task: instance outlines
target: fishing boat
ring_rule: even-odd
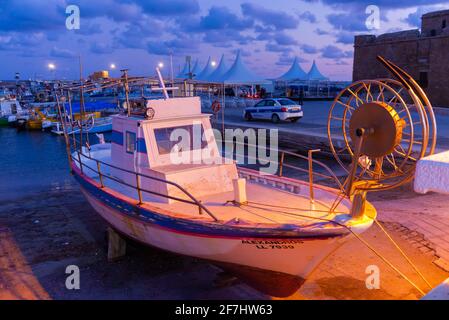
[[[8,126],[15,125],[17,121],[18,117],[22,117],[26,115],[26,111],[22,109],[20,102],[14,97],[8,96],[0,99],[0,126]]]
[[[49,130],[55,125],[59,122],[59,121],[55,114],[52,114],[50,111],[40,107],[31,107],[26,115],[18,116],[17,119],[17,130]]]
[[[89,115],[86,120],[81,123],[80,121],[76,121],[71,124],[67,126],[67,130],[68,134],[75,134],[77,135],[83,133],[93,134],[96,133],[104,133],[112,131],[112,117],[95,117],[96,112]],[[58,135],[63,135],[64,131],[62,126],[60,122],[57,122],[52,124],[51,132]],[[83,127],[81,130],[81,124]]]
[[[347,175],[339,179],[326,165],[312,158],[312,151],[306,156],[282,152],[308,162],[308,181],[289,178],[282,174],[282,159],[276,175],[238,165],[229,158],[223,158],[212,130],[209,114],[202,114],[199,97],[170,98],[164,90],[164,98],[148,100],[143,113],[129,111],[112,117],[112,139],[110,143],[102,143],[74,148],[66,129],[64,131],[70,151],[68,155],[72,172],[87,200],[98,214],[118,233],[147,245],[178,254],[204,259],[235,275],[258,290],[274,296],[285,297],[295,292],[323,260],[353,236],[358,237],[372,225],[377,211],[366,199],[367,192],[392,188],[409,181],[413,176],[414,165],[419,157],[433,152],[434,140],[428,130],[434,116],[425,97],[409,80],[402,82],[401,70],[386,60],[381,62],[401,80],[370,80],[353,83],[337,97],[329,112],[329,136],[331,149],[339,163],[343,150],[335,148],[332,122],[337,121],[345,133],[346,153],[352,156],[352,163],[340,162]],[[399,118],[398,113],[410,114],[409,104],[404,102],[404,91],[413,99],[421,122],[410,117]],[[336,188],[313,182],[317,176],[335,182]],[[422,135],[409,138],[409,129],[421,130]],[[381,136],[386,129],[392,136]],[[322,169],[319,174],[313,170],[318,167]]]

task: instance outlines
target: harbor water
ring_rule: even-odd
[[[76,185],[70,174],[66,152],[64,138],[63,136],[56,136],[50,133],[37,131],[22,131],[18,132],[15,128],[0,128],[0,139],[2,147],[2,151],[0,154],[0,201],[7,200],[27,197],[26,196],[48,191],[74,188]],[[91,139],[95,140],[97,138],[92,135]]]

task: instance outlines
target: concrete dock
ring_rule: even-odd
[[[216,287],[213,283],[220,270],[205,262],[192,258],[175,255],[133,243],[129,243],[126,257],[115,262],[107,262],[106,225],[87,203],[79,192],[75,184],[62,189],[42,190],[33,196],[0,203],[0,299],[271,299],[240,282],[229,287]],[[440,195],[417,195],[408,187],[393,192],[372,194],[371,201],[377,208],[383,225],[417,265],[432,286],[436,286],[449,276],[447,265],[449,248],[449,212],[446,198]],[[394,272],[375,255],[356,239],[352,239],[325,261],[305,284],[291,299],[421,299],[419,292]],[[376,225],[362,236],[396,265],[425,292],[431,291],[380,231]],[[74,264],[80,268],[80,290],[70,290],[66,288],[66,267]],[[378,266],[380,273],[380,289],[370,289],[366,287],[367,266]]]

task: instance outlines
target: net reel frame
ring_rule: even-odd
[[[349,174],[345,183],[347,187],[347,196],[352,193],[352,185],[356,184],[357,190],[373,191],[386,190],[398,187],[413,179],[415,166],[419,159],[434,152],[436,141],[436,122],[432,107],[422,88],[404,71],[390,62],[379,56],[378,60],[392,73],[395,79],[360,80],[349,85],[337,95],[329,111],[327,128],[330,148],[339,165]],[[363,139],[359,146],[357,131],[363,128]],[[344,159],[349,157],[353,160],[350,164]]]

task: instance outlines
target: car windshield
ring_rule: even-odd
[[[279,104],[284,106],[289,105],[297,105],[297,103],[291,100],[287,99],[280,99],[282,100],[278,100],[278,102]]]

